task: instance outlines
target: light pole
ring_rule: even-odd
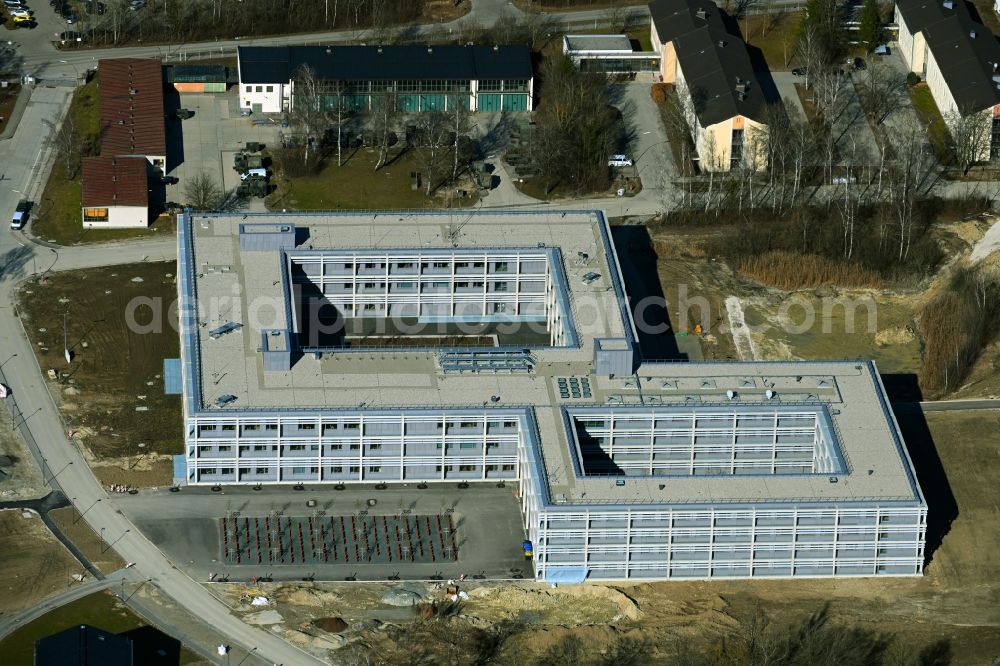
[[[79,71],[76,66],[76,65],[66,60],[58,60],[62,64],[67,64],[71,66],[74,70],[75,76],[75,83],[79,83],[80,78]]]
[[[68,467],[73,464],[73,461],[70,461],[65,465],[57,472],[53,475],[51,468],[48,464],[47,459],[43,458],[45,465],[51,475],[49,479],[45,480],[45,483],[50,483],[60,474]]]
[[[103,498],[98,498],[88,508],[81,513],[79,511],[77,518],[73,520],[74,524],[84,517],[86,513],[90,511],[96,504],[101,502]],[[75,503],[76,498],[72,498]],[[101,528],[103,534],[103,528]]]
[[[64,312],[64,356],[67,364],[71,364],[71,356],[70,351],[68,348],[68,329],[67,324],[68,316],[68,312]]]
[[[108,543],[106,548],[102,548],[102,553],[103,553],[110,549],[128,533],[130,532],[130,529],[126,529],[121,535],[109,544]],[[103,530],[105,528],[102,528],[102,532]]]

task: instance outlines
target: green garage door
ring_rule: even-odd
[[[445,96],[442,94],[423,94],[421,97],[421,111],[443,110],[445,107]]]
[[[399,109],[403,112],[408,113],[414,113],[420,111],[420,96],[415,94],[408,94],[404,95],[399,95],[398,98]]]
[[[504,94],[502,102],[502,109],[505,111],[527,111],[527,94]]]
[[[502,110],[502,95],[498,94],[479,94],[478,99],[477,110],[485,112]]]

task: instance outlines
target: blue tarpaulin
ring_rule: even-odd
[[[589,572],[588,567],[550,566],[545,569],[544,580],[549,583],[568,584],[580,584],[585,581]]]
[[[164,379],[164,390],[166,395],[178,395],[182,393],[181,364],[180,359],[164,359],[163,373]]]
[[[173,481],[174,485],[185,485],[187,478],[186,456],[182,454],[172,456],[173,470]]]

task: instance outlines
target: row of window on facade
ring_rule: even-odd
[[[481,465],[466,465],[435,465],[435,472],[475,472],[483,469]],[[206,467],[199,470],[200,474],[204,476],[224,475],[234,475],[234,468],[230,467]],[[251,468],[240,467],[240,474],[270,475],[277,473],[277,468],[264,466]],[[361,466],[331,466],[324,469],[328,473],[337,474],[344,473],[361,474]],[[319,474],[319,466],[292,466],[289,471],[294,475],[309,474]],[[484,467],[487,472],[496,471],[511,472],[515,470],[515,465],[511,464],[493,465],[489,464]],[[365,473],[376,474],[382,472],[383,466],[365,466]],[[394,471],[399,467],[393,467]]]
[[[385,80],[367,81],[344,81],[342,89],[346,93],[423,92],[471,92],[471,80],[405,80],[389,81]],[[526,79],[491,79],[477,81],[477,89],[486,92],[528,92],[530,82]],[[244,93],[274,93],[274,85],[244,85]],[[327,95],[336,94],[336,89],[329,83],[319,87],[320,94]]]
[[[419,263],[410,261],[391,262],[390,273],[432,273],[444,271],[483,273],[510,273],[511,261],[490,261],[488,268],[485,261],[423,261]],[[376,262],[310,261],[303,258],[292,258],[292,273],[315,274],[319,271],[313,270],[323,265],[327,274],[357,273],[362,274],[369,272],[385,273],[386,262]],[[522,273],[535,272],[544,274],[546,266],[544,258],[522,261],[519,268]],[[512,262],[517,266],[517,262]]]
[[[442,421],[416,421],[406,423],[405,433],[410,434],[421,434],[417,431],[426,429],[445,430],[450,433],[456,429],[468,431],[473,430],[482,433],[483,421],[452,421],[447,423],[447,429]],[[336,431],[342,431],[354,436],[361,436],[361,424],[354,422],[344,423],[322,423],[322,435],[336,434]],[[517,433],[518,421],[488,421],[486,425],[487,433],[504,432]],[[198,426],[199,434],[218,431],[225,432],[235,432],[238,426],[234,423],[205,423]],[[241,429],[241,433],[256,433],[260,432],[277,433],[279,428],[278,424],[244,424]],[[313,422],[284,423],[286,429],[298,432],[309,432],[317,430],[317,423]],[[398,428],[400,422],[380,423],[366,423],[369,427],[373,426]],[[371,434],[366,427],[365,435]]]
[[[450,452],[456,450],[474,450],[480,448],[484,444],[480,441],[472,441],[470,442],[448,442],[445,451]],[[321,446],[317,444],[292,444],[283,446],[282,450],[286,452],[299,452],[304,451],[319,452]],[[279,445],[243,445],[239,447],[240,453],[252,451],[258,452],[277,451]],[[203,446],[198,449],[200,453],[226,453],[234,451],[234,445],[220,445],[216,446]],[[365,444],[365,451],[369,453],[382,450],[384,444],[377,443]],[[343,451],[345,445],[341,444],[323,444],[324,451]],[[499,448],[501,443],[495,442],[485,442],[486,452]],[[350,444],[347,450],[352,451],[360,451],[361,444]],[[434,442],[435,450],[442,450],[444,446],[442,442]],[[398,455],[398,445],[393,445],[394,455]],[[415,446],[411,442],[408,446]],[[431,444],[422,442],[421,444]]]
[[[510,291],[510,281],[498,281],[487,283],[483,281],[460,281],[454,283],[442,281],[419,282],[419,293],[447,293],[453,290],[466,289],[486,290],[490,292],[505,293]],[[352,292],[355,288],[384,291],[386,287],[386,282],[341,282],[341,289]],[[399,281],[390,284],[390,293],[418,293],[417,287],[418,283],[411,281]],[[525,291],[531,293],[541,293],[544,289],[544,278],[533,281],[522,281],[515,283],[519,291]],[[324,282],[325,287],[334,287],[339,283]]]

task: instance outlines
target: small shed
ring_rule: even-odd
[[[168,73],[168,81],[178,92],[193,93],[225,93],[227,86],[227,67],[223,65],[173,65]]]

